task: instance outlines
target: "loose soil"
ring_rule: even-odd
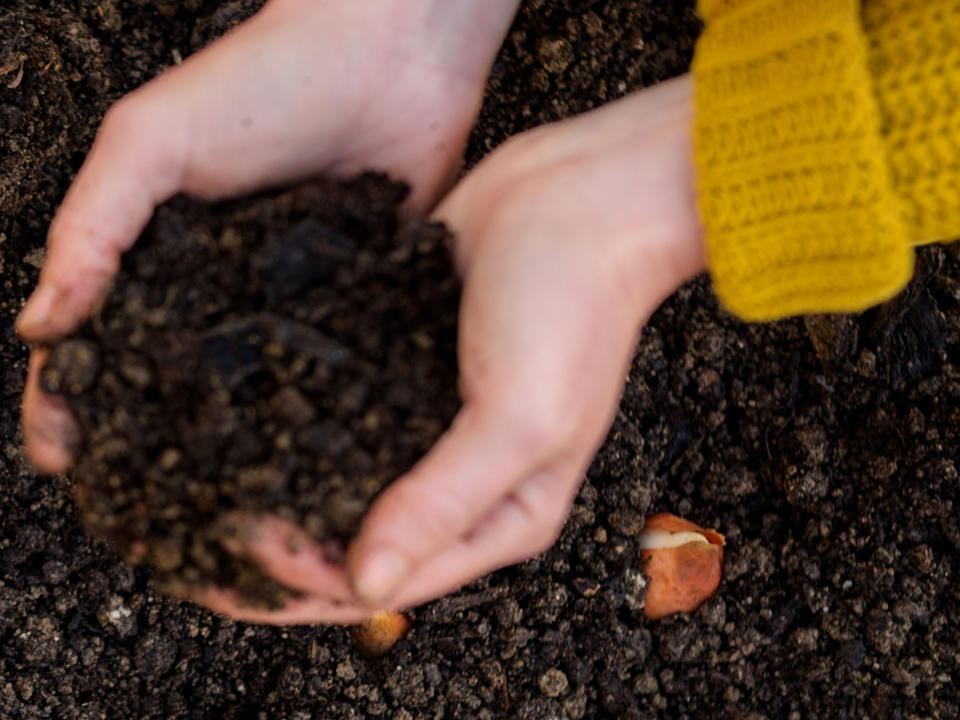
[[[370,173],[350,182],[318,181],[212,208],[182,198],[162,206],[126,260],[103,307],[78,333],[54,346],[40,376],[43,389],[66,397],[83,430],[74,476],[84,524],[115,546],[128,561],[153,565],[163,586],[212,582],[237,589],[244,604],[278,608],[291,594],[224,550],[224,533],[238,533],[238,520],[268,511],[305,529],[339,560],[375,495],[422,457],[451,422],[457,409],[456,340],[459,288],[442,225],[421,221],[401,224],[397,212],[409,188]]]
[[[587,478],[559,542],[542,557],[481,579],[464,590],[413,611],[414,629],[385,659],[362,659],[342,627],[269,629],[235,623],[155,594],[144,570],[133,570],[81,531],[67,478],[34,476],[24,464],[17,430],[26,351],[13,334],[12,321],[36,279],[45,229],[109,102],[218,35],[258,3],[85,1],[37,6],[15,0],[0,11],[0,52],[37,53],[16,88],[7,87],[16,74],[0,76],[0,120],[23,112],[12,135],[26,153],[3,148],[3,188],[10,168],[34,162],[23,187],[0,194],[0,310],[3,314],[0,500],[0,717],[19,718],[643,718],[951,718],[960,715],[960,524],[958,517],[957,443],[960,436],[960,262],[952,246],[924,249],[914,284],[893,303],[861,316],[745,326],[719,310],[704,277],[687,285],[659,310],[642,337],[616,421]],[[690,2],[554,0],[526,3],[500,55],[468,159],[471,163],[515,131],[577,111],[686,70],[698,28]],[[636,540],[644,516],[665,509],[725,533],[728,545],[724,580],[716,597],[692,615],[651,623],[642,619]],[[69,44],[86,36],[97,42],[76,53]],[[56,50],[62,69],[41,59]],[[62,97],[54,112],[43,98]]]

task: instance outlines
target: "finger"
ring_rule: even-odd
[[[158,204],[177,191],[184,154],[184,137],[171,120],[171,105],[158,101],[149,86],[123,100],[108,112],[92,149],[51,224],[46,261],[37,287],[20,316],[17,327],[22,337],[33,342],[45,341],[67,333],[92,312],[118,267],[121,254],[133,244]]]
[[[502,414],[477,409],[469,402],[461,411],[448,432],[440,439],[430,453],[407,474],[385,490],[365,518],[360,534],[348,550],[348,570],[358,597],[372,606],[378,606],[387,600],[398,586],[423,562],[441,549],[448,547],[472,529],[540,459],[512,430]]]
[[[244,534],[246,538],[236,537],[223,543],[232,554],[246,557],[256,562],[267,575],[288,588],[331,600],[345,602],[355,598],[342,565],[342,553],[322,547],[304,531],[291,523],[276,516],[266,515],[255,520],[253,529]]]
[[[400,589],[392,606],[403,608],[415,606],[449,593],[490,572],[535,557],[554,544],[565,522],[583,476],[582,472],[545,471],[537,473],[522,482],[485,517],[472,533],[418,569]]]
[[[64,472],[72,461],[72,449],[77,446],[80,431],[63,398],[43,392],[39,385],[39,374],[49,354],[48,350],[42,349],[31,352],[27,379],[23,395],[23,429],[25,450],[30,461],[38,471],[49,473]]]
[[[370,618],[371,610],[363,606],[347,604],[315,596],[308,596],[288,601],[283,608],[276,610],[268,610],[249,607],[244,605],[235,591],[212,586],[193,591],[186,599],[206,607],[213,611],[240,621],[263,624],[278,625],[318,624],[358,624]]]

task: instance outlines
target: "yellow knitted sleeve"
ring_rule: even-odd
[[[698,45],[693,67],[697,113],[694,132],[700,206],[715,289],[723,304],[746,320],[766,320],[800,313],[862,310],[895,294],[910,279],[914,244],[960,235],[960,0],[867,0],[862,8],[859,0],[700,0],[700,13],[707,25]]]

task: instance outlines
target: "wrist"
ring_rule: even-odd
[[[416,29],[423,37],[422,46],[432,52],[434,61],[441,65],[453,65],[458,71],[481,82],[485,82],[491,66],[522,0],[417,0],[412,4],[404,0],[394,0],[398,10],[412,19]]]
[[[422,61],[429,62],[448,71],[471,76],[485,82],[488,71],[522,0],[381,0],[375,3],[358,3],[353,0],[270,0],[265,10],[287,15],[298,24],[315,22],[324,29],[329,29],[331,22],[357,27],[356,23],[369,29],[364,41],[386,46],[400,46],[417,48]]]
[[[693,141],[694,113],[693,85],[691,75],[685,75],[628,98],[636,102],[635,110],[638,123],[638,135],[632,146],[634,153],[630,161],[653,168],[660,181],[650,186],[654,196],[644,224],[637,227],[632,256],[632,267],[639,277],[649,278],[648,288],[641,301],[647,317],[681,285],[707,269],[707,249],[700,215]]]
[[[575,118],[540,127],[510,139],[488,157],[442,202],[435,215],[455,229],[469,228],[471,232],[461,232],[456,247],[456,261],[460,271],[468,274],[487,238],[518,234],[547,235],[558,249],[565,243],[578,245],[579,260],[591,268],[584,271],[620,298],[619,304],[639,326],[681,284],[706,268],[706,255],[698,211],[692,148],[692,85],[688,76],[664,83]]]
[[[598,147],[607,173],[606,186],[615,190],[605,205],[616,243],[612,256],[618,264],[640,322],[645,322],[655,309],[681,285],[706,269],[707,255],[704,234],[700,219],[693,148],[693,84],[689,74],[637,92],[599,110],[592,126],[584,125],[583,142],[598,146],[597,137],[606,138]]]

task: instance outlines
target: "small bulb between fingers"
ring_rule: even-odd
[[[400,612],[380,611],[373,614],[367,622],[351,628],[358,650],[367,657],[378,657],[384,655],[409,631],[411,623],[407,616]]]

